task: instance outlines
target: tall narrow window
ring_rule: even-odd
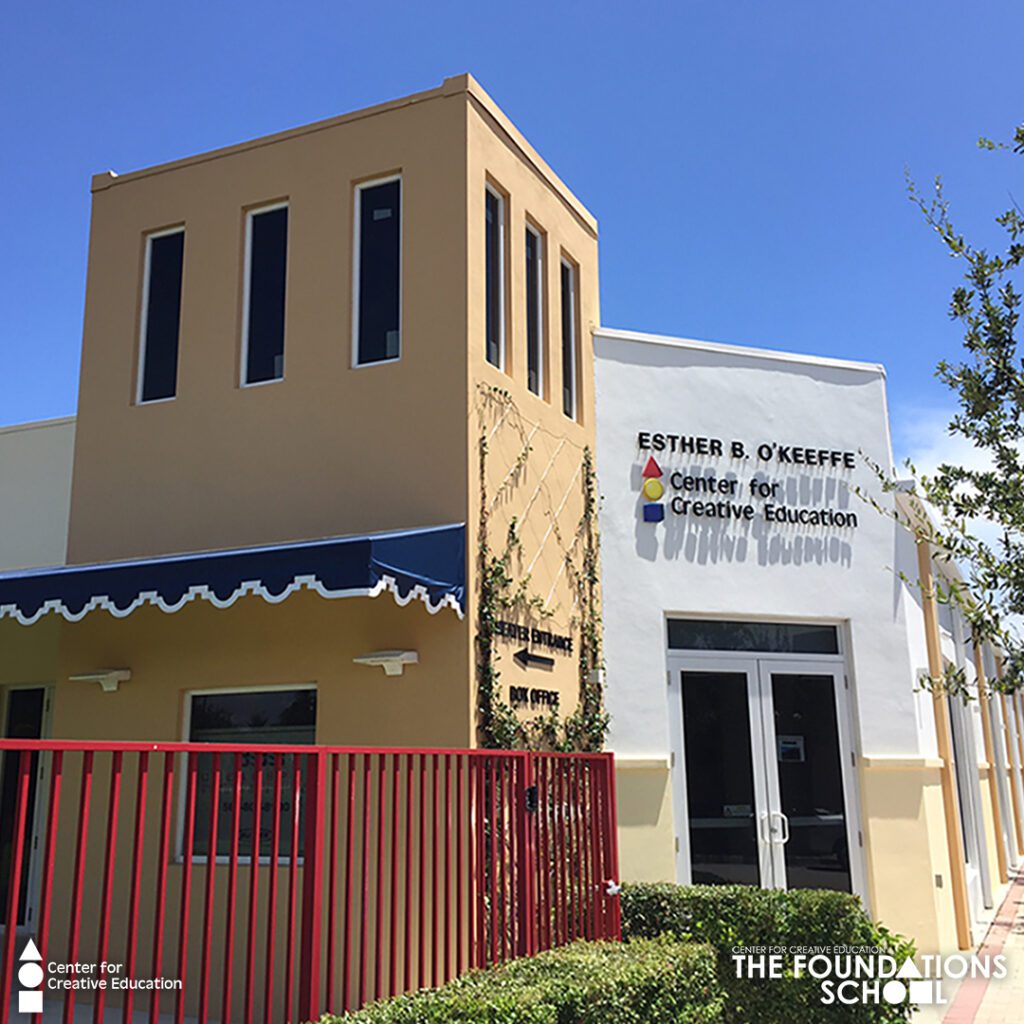
[[[243,332],[243,384],[253,384],[282,379],[284,374],[285,306],[288,226],[288,208],[285,204],[250,212],[247,217],[246,280]]]
[[[534,394],[543,395],[544,333],[544,290],[542,236],[534,229],[527,225],[525,234],[526,282],[527,371],[528,387]]]
[[[354,293],[353,324],[355,366],[398,359],[400,354],[401,283],[401,179],[394,178],[358,186],[356,192],[355,215]]]
[[[137,398],[140,403],[172,398],[176,395],[184,241],[184,228],[149,235],[147,240],[144,277],[138,391]]]
[[[505,203],[504,198],[488,186],[486,194],[486,359],[497,367],[504,367],[505,296],[504,291],[504,237]]]
[[[561,263],[561,317],[562,349],[562,378],[563,410],[566,416],[576,419],[577,411],[576,378],[577,365],[577,272],[575,266],[563,259]]]

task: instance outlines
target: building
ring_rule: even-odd
[[[591,463],[594,432],[591,330],[599,321],[596,221],[474,80],[463,75],[415,96],[157,167],[94,176],[79,399],[75,420],[0,433],[4,523],[0,585],[0,683],[6,696],[3,737],[106,742],[157,741],[463,749],[518,741],[525,722],[543,718],[547,735],[572,718],[597,661],[590,644],[596,581],[587,570],[596,536]],[[36,922],[43,818],[32,795],[19,921]],[[205,809],[219,785],[224,821],[233,805],[229,770],[217,779],[203,760],[196,798]],[[103,872],[89,870],[79,891],[59,888],[57,899],[97,905]],[[180,829],[167,879],[169,906],[187,889]],[[11,829],[0,835],[1,912],[8,904]],[[5,820],[13,828],[17,753],[7,753]],[[76,844],[61,841],[55,851],[57,878],[72,879]],[[103,859],[102,822],[83,853],[91,866]],[[29,508],[15,508],[18,493],[38,495]],[[155,818],[146,835],[147,850],[158,844]]]
[[[633,877],[710,883],[739,882],[772,887],[823,887],[854,891],[889,928],[914,936],[922,950],[952,950],[979,941],[1008,873],[1024,852],[1015,828],[1020,820],[1020,700],[934,698],[918,680],[942,677],[947,663],[962,669],[976,693],[976,672],[997,673],[993,651],[974,650],[953,607],[931,600],[932,558],[920,559],[913,534],[900,523],[925,513],[883,492],[878,475],[893,472],[883,367],[600,328],[595,334],[599,478],[601,483],[605,643],[612,750],[616,750],[622,870]]]
[[[999,673],[995,652],[975,651],[955,617],[905,581],[921,572],[912,536],[858,497],[878,483],[864,456],[893,469],[881,367],[612,331],[600,326],[596,221],[469,75],[411,97],[154,168],[95,175],[78,410],[75,419],[1,431],[0,658],[4,736],[62,741],[226,743],[438,748],[601,746],[603,679],[617,759],[623,877],[850,889],[873,913],[927,949],[969,945],[1024,851],[1019,700],[981,701],[965,709],[914,689],[951,661],[973,681]],[[232,774],[214,775],[204,760],[198,790],[207,812],[232,809]],[[35,851],[25,860],[18,920],[33,925],[40,865]],[[0,910],[7,906],[13,832],[0,830]],[[167,892],[188,903],[179,826]],[[32,851],[42,847],[43,818],[32,801],[25,829]],[[74,848],[57,846],[58,877],[72,876]],[[16,793],[5,781],[0,821],[13,821]],[[102,877],[88,875],[82,899],[96,899]],[[81,841],[89,864],[104,853]]]
[[[523,593],[504,594],[494,642],[502,660],[501,699],[522,717],[555,704],[569,715],[578,697],[578,612],[570,569],[583,505],[583,462],[594,435],[590,328],[598,322],[596,222],[476,83],[463,75],[430,92],[149,170],[95,176],[78,417],[62,426],[62,451],[31,456],[71,486],[65,552],[54,536],[27,546],[16,518],[2,549],[10,570],[64,564],[61,570],[2,580],[3,683],[51,680],[53,737],[187,738],[188,709],[198,690],[317,685],[316,739],[330,743],[475,745],[479,530],[486,528],[493,557],[507,556]],[[115,667],[132,675],[115,693],[69,679]],[[333,581],[325,564],[358,544],[366,550]],[[388,650],[408,653],[384,671],[353,659]],[[521,667],[511,656],[526,646],[546,659],[542,670]],[[50,436],[41,429],[4,436],[2,459],[15,460],[13,438]],[[399,603],[369,597],[390,589]],[[73,471],[65,447],[73,433]]]

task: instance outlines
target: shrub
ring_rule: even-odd
[[[913,944],[868,918],[856,896],[827,890],[764,890],[749,886],[681,886],[659,883],[626,885],[621,894],[624,938],[632,940],[667,934],[683,941],[705,943],[717,950],[718,975],[726,994],[725,1020],[731,1024],[817,1024],[826,1019],[837,1024],[891,1024],[909,1019],[909,1008],[904,1005],[822,1005],[820,982],[807,976],[768,980],[737,978],[731,952],[735,946],[785,947],[875,947],[900,962],[914,953]]]
[[[663,938],[626,944],[581,942],[482,971],[475,971],[437,990],[426,990],[373,1004],[343,1016],[322,1018],[323,1024],[549,1024],[719,1024],[722,1020],[723,995],[717,980],[715,955],[710,949]]]

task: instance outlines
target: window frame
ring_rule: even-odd
[[[524,318],[526,325],[526,381],[528,391],[543,400],[546,396],[547,374],[545,373],[547,357],[547,318],[546,314],[547,302],[546,276],[547,270],[547,235],[541,228],[528,218],[525,224],[524,247],[526,234],[532,235],[535,241],[537,256],[537,263],[535,279],[537,290],[537,306],[534,325],[537,333],[537,391],[530,387],[529,373],[530,369],[530,320],[528,307],[529,303],[528,299],[530,282],[529,267],[525,267],[526,275],[524,294]]]
[[[284,362],[286,349],[282,343],[282,372],[280,376],[258,381],[250,381],[246,380],[248,367],[252,260],[252,224],[254,216],[280,209],[289,209],[287,243],[289,239],[291,222],[289,200],[285,199],[245,209],[245,227],[241,335],[239,378],[239,386],[243,388],[257,387],[279,383],[285,379]],[[285,307],[287,310],[287,252],[286,248],[285,275]],[[287,324],[285,324],[285,339],[287,336]]]
[[[352,214],[353,218],[352,244],[351,343],[350,367],[356,369],[393,364],[401,361],[403,352],[404,280],[404,187],[403,176],[400,171],[354,183],[352,194],[353,198]],[[395,182],[399,183],[398,282],[398,355],[378,360],[359,362],[360,279],[361,269],[361,228],[362,224],[361,193],[366,189]]]
[[[319,728],[320,711],[319,688],[316,682],[193,688],[183,691],[184,705],[182,712],[182,742],[201,745],[202,741],[190,740],[193,701],[194,696],[253,694],[272,692],[311,691],[317,692],[317,716],[314,722],[314,732]],[[177,807],[175,813],[175,842],[172,862],[179,865],[184,863],[184,840],[188,774],[183,760],[182,771],[175,770],[180,777],[177,784],[178,794]],[[231,856],[215,854],[212,860],[217,865],[231,863]],[[192,854],[192,864],[206,864],[210,859],[208,855]],[[240,851],[236,862],[240,865],[252,864],[251,854],[242,855]],[[279,851],[276,858],[278,864],[291,864],[291,856],[282,856]],[[261,855],[257,858],[259,865],[269,865],[273,857]],[[300,866],[304,861],[304,856],[296,856],[295,863]],[[314,751],[316,744],[315,737],[309,751]],[[271,754],[275,745],[266,747]]]
[[[559,272],[560,311],[559,326],[559,333],[561,356],[562,396],[561,408],[565,417],[579,423],[580,402],[579,387],[580,333],[579,326],[579,265],[564,251],[560,255]],[[563,269],[568,269],[572,286],[570,308],[571,336],[569,378],[571,382],[572,412],[565,410],[565,353],[564,320],[565,291],[563,281]]]
[[[489,180],[485,184],[484,231],[484,286],[485,290],[484,303],[485,326],[484,337],[484,354],[486,363],[505,373],[507,366],[508,306],[507,285],[508,195]],[[489,247],[487,243],[486,198],[488,193],[497,200],[498,216],[498,243],[497,248],[499,264],[497,270],[498,292],[498,363],[492,362],[488,355],[488,342],[487,333],[490,327],[486,297],[487,273],[487,261],[489,257]]]
[[[149,302],[151,270],[152,240],[180,233],[185,236],[187,226],[183,223],[172,226],[144,233],[144,248],[141,304],[139,318],[138,356],[135,389],[135,404],[141,406],[155,405],[173,401],[177,398],[177,362],[175,377],[175,394],[166,397],[147,399],[143,397],[147,349],[146,336],[148,332]],[[184,283],[185,241],[183,236],[182,253],[182,284],[179,299],[179,319],[178,356],[180,361],[181,325],[180,321],[183,304]]]

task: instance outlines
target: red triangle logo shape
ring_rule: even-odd
[[[642,478],[657,478],[663,475],[661,468],[652,456],[648,460],[642,472]]]

